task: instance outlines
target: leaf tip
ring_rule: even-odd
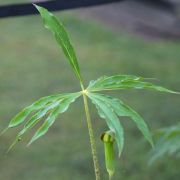
[[[122,151],[123,150],[119,150],[118,157],[119,159],[121,157]]]
[[[37,5],[38,4],[33,3],[32,4],[39,12],[40,14],[42,7]]]
[[[122,157],[121,156],[121,152],[118,153],[118,158]]]
[[[10,128],[8,127],[7,127],[0,133],[0,137]]]
[[[37,139],[33,137],[35,136],[33,136],[26,146],[27,147],[28,147]]]
[[[180,95],[180,92],[172,91],[171,93]]]
[[[11,123],[8,125],[8,128],[12,128],[16,126],[17,125],[15,125]]]
[[[32,143],[33,142],[32,139],[31,139],[26,146],[27,147],[29,147]]]
[[[41,6],[39,6],[34,3],[31,4],[37,9],[41,8],[39,7]]]
[[[30,142],[26,145],[27,149],[31,144],[31,142]]]
[[[16,138],[13,142],[8,149],[5,154],[8,154],[10,151],[15,145],[18,141],[18,137],[16,137]]]
[[[154,149],[154,143],[152,138],[148,140],[152,148]]]

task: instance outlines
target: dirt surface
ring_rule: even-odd
[[[82,9],[76,10],[79,16],[84,19],[93,18],[97,20],[108,25],[117,31],[125,31],[129,33],[133,33],[142,37],[154,39],[167,39],[180,40],[180,23],[176,9],[173,11],[159,7],[160,6],[155,6],[148,4],[144,4],[144,3],[131,0],[127,0],[127,1],[100,6]]]

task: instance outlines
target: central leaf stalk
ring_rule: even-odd
[[[100,175],[99,163],[98,160],[96,147],[94,135],[92,124],[91,118],[89,110],[88,103],[87,95],[88,91],[85,89],[84,88],[83,84],[81,83],[82,92],[84,103],[85,110],[87,123],[89,134],[91,149],[93,158],[94,168],[95,172],[96,180],[101,180]]]

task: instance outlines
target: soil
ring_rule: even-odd
[[[80,9],[76,10],[79,16],[84,19],[93,18],[100,22],[104,23],[112,28],[117,31],[125,31],[129,33],[133,33],[137,35],[145,38],[156,39],[167,39],[180,40],[180,20],[179,15],[180,10],[179,6],[174,6],[177,7],[173,9],[164,8],[147,3],[143,3],[140,1],[127,0],[122,2],[99,6],[88,8]]]

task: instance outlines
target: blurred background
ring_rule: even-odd
[[[122,74],[132,74],[152,78],[158,78],[155,82],[176,91],[180,91],[180,4],[178,0],[159,0],[139,1],[128,0],[121,2],[95,7],[58,12],[54,13],[63,23],[67,29],[77,52],[82,73],[86,82],[103,75]],[[62,52],[58,47],[53,37],[43,26],[40,16],[25,16],[0,19],[0,130],[4,129],[12,117],[23,108],[43,96],[63,92],[71,92],[79,90],[79,86]],[[47,134],[32,145],[26,149],[26,145],[34,130],[7,155],[4,155],[19,129],[12,129],[0,137],[0,180],[71,180],[94,180],[94,174],[88,134],[82,100],[80,99],[72,105],[67,113],[61,115]],[[121,158],[117,160],[115,180],[125,179],[130,180],[180,180],[180,160],[174,157],[167,156],[148,167],[150,146],[144,139],[131,120],[123,117],[122,122],[125,129],[125,147]],[[120,98],[142,115],[153,132],[162,127],[176,124],[180,118],[180,98],[176,95],[159,93],[151,91],[122,90],[124,91],[113,92],[114,96]],[[104,163],[103,145],[100,139],[101,132],[107,130],[104,120],[99,118],[95,108],[90,104],[102,174],[103,179],[108,179]],[[25,0],[0,0],[0,5],[15,3],[30,2]]]

